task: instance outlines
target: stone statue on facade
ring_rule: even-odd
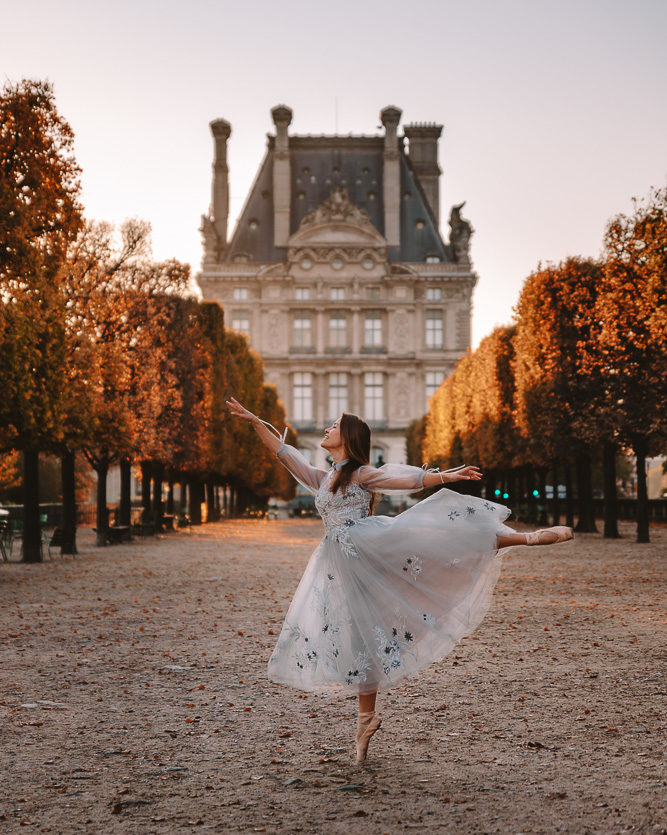
[[[469,243],[474,230],[470,222],[462,217],[461,211],[465,205],[465,200],[463,203],[453,206],[451,210],[449,222],[450,228],[450,242],[455,260],[460,263],[470,263],[469,250]]]
[[[347,189],[335,187],[331,192],[329,198],[315,209],[305,215],[301,223],[301,227],[318,224],[336,222],[351,222],[359,224],[371,224],[371,218],[368,213],[350,202]]]

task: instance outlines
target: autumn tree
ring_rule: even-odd
[[[65,436],[67,421],[67,398],[63,396],[69,352],[64,301],[59,276],[68,248],[82,226],[79,169],[74,158],[72,129],[57,111],[51,84],[27,79],[17,84],[6,83],[0,96],[0,288],[4,325],[0,333],[0,391],[0,419],[4,447],[22,450],[24,458],[24,518],[23,549],[25,561],[41,560],[38,464],[39,451],[55,449]]]
[[[514,367],[517,423],[527,446],[527,453],[534,466],[547,467],[551,463],[554,473],[554,490],[558,483],[558,461],[568,464],[573,456],[576,471],[579,512],[577,531],[591,531],[596,530],[592,499],[590,444],[582,434],[580,416],[584,412],[591,395],[586,378],[581,375],[581,345],[589,340],[594,323],[595,302],[601,278],[601,269],[594,261],[571,257],[559,265],[539,268],[526,281],[515,309],[517,319]]]
[[[645,200],[637,202],[632,216],[618,215],[610,221],[605,234],[605,257],[595,309],[596,339],[584,344],[584,374],[597,382],[590,405],[611,448],[611,462],[617,445],[627,445],[635,452],[637,473],[637,541],[649,542],[649,521],[646,476],[646,456],[664,451],[667,434],[667,187],[651,192]],[[615,475],[607,459],[607,480],[615,480]]]

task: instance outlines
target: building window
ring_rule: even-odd
[[[440,301],[442,298],[442,289],[437,287],[429,287],[426,291],[426,297],[427,301]]]
[[[312,374],[309,372],[296,372],[293,378],[293,397],[294,419],[297,421],[307,422],[312,420]]]
[[[345,298],[345,289],[342,287],[334,287],[330,289],[330,299],[333,301],[343,301]]]
[[[340,416],[348,407],[347,373],[329,373],[329,417],[334,419]]]
[[[235,287],[233,290],[233,297],[234,301],[248,301],[248,288],[242,287]]]
[[[373,286],[366,288],[366,297],[369,299],[376,300],[380,298],[380,287]]]
[[[436,371],[427,371],[425,376],[426,388],[426,408],[428,411],[428,402],[430,398],[440,386],[444,379],[444,372],[438,370]]]
[[[305,301],[310,299],[310,287],[297,287],[295,290],[295,297],[297,301]]]
[[[338,349],[345,348],[347,344],[347,322],[345,314],[341,312],[330,313],[329,322],[329,347]]]
[[[443,326],[442,311],[434,310],[427,310],[425,321],[425,343],[427,349],[443,349]]]
[[[382,346],[382,320],[380,311],[370,311],[366,313],[364,331],[364,346],[375,348]]]
[[[298,312],[294,314],[293,326],[293,346],[298,349],[307,349],[311,347],[312,343],[311,314],[308,312]]]
[[[425,259],[426,263],[439,263],[442,261],[441,260],[440,256],[436,255],[427,255]]]
[[[248,336],[250,336],[250,314],[246,311],[237,311],[232,313],[231,320],[231,325],[232,329]]]
[[[366,372],[364,375],[364,416],[366,420],[375,421],[383,420],[383,381],[381,372]]]

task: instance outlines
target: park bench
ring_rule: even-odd
[[[163,514],[162,518],[163,524],[163,529],[166,531],[174,531],[175,527],[174,526],[175,516],[172,514]]]
[[[130,526],[113,525],[107,529],[107,541],[111,544],[115,544],[132,541],[132,530]]]

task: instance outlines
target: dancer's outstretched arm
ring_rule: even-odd
[[[256,416],[244,407],[234,397],[227,401],[231,414],[251,423],[263,443],[277,456],[279,460],[301,485],[312,493],[316,493],[327,472],[311,465],[299,451],[291,445],[287,444]]]
[[[278,452],[283,442],[255,415],[239,403],[236,399],[232,397],[226,402],[231,414],[244,420],[251,424],[264,444],[268,448],[274,453]]]

